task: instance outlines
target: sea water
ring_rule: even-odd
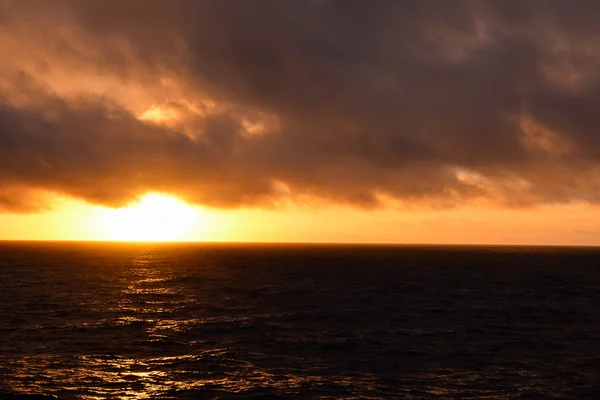
[[[67,399],[140,398],[239,399],[425,399],[432,398],[489,399],[600,399],[600,250],[586,248],[281,245],[50,243],[4,243],[0,243],[0,399],[35,393]]]

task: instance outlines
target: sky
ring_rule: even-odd
[[[593,1],[399,1],[309,0],[305,1],[159,0],[0,0],[0,239],[279,241],[418,243],[565,244],[600,245],[600,3]]]

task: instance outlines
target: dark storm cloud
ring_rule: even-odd
[[[162,190],[179,194],[191,201],[225,207],[244,205],[277,206],[279,199],[304,195],[366,207],[377,207],[382,197],[450,206],[480,198],[515,205],[599,199],[600,101],[600,24],[600,3],[589,1],[476,1],[472,2],[406,1],[318,1],[296,2],[266,1],[241,2],[225,1],[9,1],[0,2],[4,31],[24,36],[23,26],[35,26],[36,43],[50,56],[48,63],[64,63],[151,87],[164,74],[175,76],[195,96],[228,105],[226,110],[195,118],[193,137],[182,133],[179,126],[161,126],[139,120],[119,102],[85,95],[68,100],[48,89],[28,89],[33,102],[11,102],[9,94],[0,106],[0,186],[24,185],[67,194],[98,203],[118,205],[145,191]],[[259,135],[249,135],[239,117],[250,113],[270,115],[278,121]]]

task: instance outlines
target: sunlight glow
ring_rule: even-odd
[[[192,230],[206,221],[200,211],[174,198],[160,194],[146,194],[138,203],[126,208],[107,210],[103,213],[101,220],[104,230],[109,239],[121,241],[182,241],[189,240]]]
[[[171,121],[176,119],[180,117],[179,113],[172,109],[157,106],[153,106],[147,110],[139,117],[141,120],[154,122],[155,123],[163,123]]]

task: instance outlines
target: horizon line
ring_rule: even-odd
[[[309,246],[358,246],[417,247],[550,247],[573,248],[600,248],[600,245],[586,244],[558,244],[554,243],[546,244],[474,243],[434,243],[412,242],[352,242],[304,241],[204,241],[200,240],[180,241],[154,241],[150,240],[146,241],[122,240],[88,240],[84,239],[80,240],[70,239],[0,239],[0,243],[68,243],[113,244],[124,244],[169,245],[186,244],[191,245],[195,244],[200,245],[295,245],[300,246],[304,245]]]

